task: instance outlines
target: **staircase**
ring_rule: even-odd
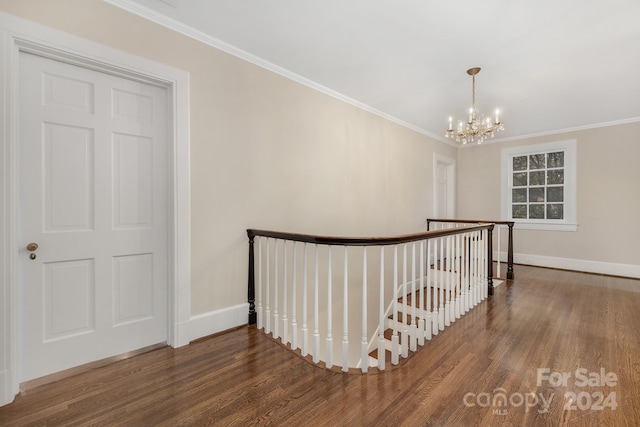
[[[482,287],[470,288],[465,294],[464,290],[459,291],[455,288],[448,291],[436,283],[416,290],[414,298],[411,292],[398,298],[387,312],[391,312],[385,320],[385,329],[382,335],[384,346],[380,345],[369,353],[369,367],[385,367],[390,363],[394,365],[398,364],[398,360],[395,356],[394,348],[404,358],[416,351],[428,341],[478,304],[483,298],[482,294],[478,292]],[[431,271],[431,277],[437,277],[442,274],[446,275],[451,273],[438,270],[432,266]],[[384,348],[383,362],[379,359],[380,348]],[[473,276],[470,283],[474,282]]]

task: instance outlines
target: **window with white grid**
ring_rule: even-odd
[[[503,178],[502,193],[503,217],[521,224],[518,228],[527,228],[574,231],[577,229],[576,218],[576,140],[572,140],[526,146],[506,148],[502,150],[502,170]]]

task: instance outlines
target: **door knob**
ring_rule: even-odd
[[[28,251],[32,252],[38,249],[38,244],[36,243],[29,243],[26,248]]]

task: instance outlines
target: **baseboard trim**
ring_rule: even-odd
[[[22,393],[43,385],[55,382],[83,373],[124,360],[128,359],[153,350],[167,346],[167,342],[162,342],[135,350],[84,364],[60,371],[41,377],[26,381],[20,384],[20,392]]]
[[[17,391],[12,393],[11,386],[12,382],[10,381],[11,377],[9,370],[0,371],[0,407],[4,405],[11,403],[15,398]]]
[[[249,303],[244,303],[238,305],[216,310],[191,317],[189,323],[189,341],[193,341],[197,339],[239,326],[247,324],[249,307]]]
[[[640,265],[613,263],[597,261],[555,257],[528,254],[514,253],[514,264],[523,264],[544,267],[578,271],[592,273],[633,278],[640,278]],[[506,262],[507,256],[506,252],[501,252],[500,260]],[[494,259],[497,260],[498,253],[494,250]],[[517,270],[515,274],[517,279]]]

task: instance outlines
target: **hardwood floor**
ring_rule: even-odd
[[[342,374],[315,367],[249,326],[204,339],[179,349],[162,348],[23,392],[12,404],[0,408],[0,426],[61,425],[157,426],[246,425],[414,426],[431,425],[461,426],[482,425],[595,425],[640,425],[640,280],[636,280],[522,266],[516,266],[516,280],[500,285],[493,296],[432,340],[400,366],[385,373]],[[548,378],[539,382],[538,369],[548,369]],[[506,406],[499,406],[501,393],[506,397]],[[606,374],[604,383],[600,380],[601,368]],[[592,384],[583,384],[585,375]],[[558,380],[569,375],[565,384]]]

